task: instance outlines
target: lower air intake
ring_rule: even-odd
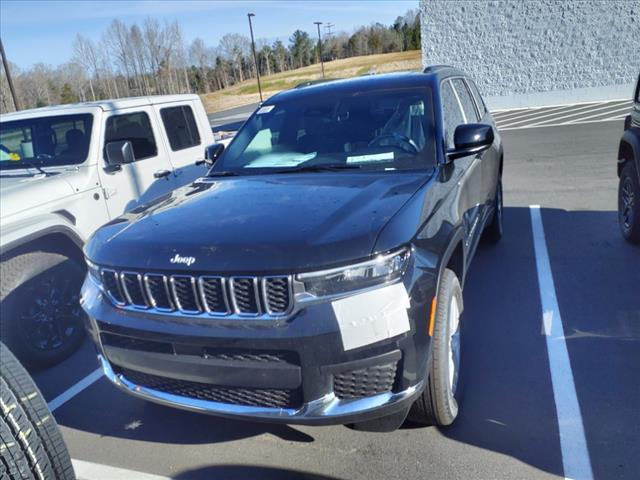
[[[119,371],[125,379],[137,385],[166,393],[189,398],[237,405],[257,407],[286,408],[298,408],[301,403],[301,396],[299,390],[281,389],[262,389],[221,386],[175,379],[153,375],[127,369],[123,369]]]
[[[343,399],[350,399],[361,398],[391,391],[395,382],[397,363],[389,363],[391,364],[379,365],[339,373],[334,375],[334,392],[337,397]]]

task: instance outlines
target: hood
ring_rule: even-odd
[[[140,208],[109,223],[96,232],[86,247],[87,256],[96,264],[154,270],[231,273],[292,272],[365,258],[372,253],[379,232],[407,201],[430,177],[431,173],[419,174],[415,172],[355,172],[267,175],[244,177],[210,178],[175,191],[171,196],[157,199],[153,205]],[[195,259],[184,263],[175,261],[175,255]]]
[[[4,218],[22,211],[29,210],[58,198],[64,197],[72,194],[73,190],[71,186],[64,178],[65,174],[56,172],[47,176],[40,174],[36,175],[22,174],[14,171],[10,173],[3,172],[0,178],[0,215]]]

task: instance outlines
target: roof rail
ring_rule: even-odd
[[[436,65],[431,65],[426,67],[423,71],[423,73],[432,73],[440,70],[447,69],[452,69],[456,68],[450,65],[442,64],[438,64]]]
[[[307,81],[297,84],[292,88],[297,89],[302,88],[314,85],[329,82],[337,79],[329,78],[331,79],[320,79]]]

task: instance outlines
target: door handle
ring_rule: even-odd
[[[153,174],[154,176],[154,178],[164,178],[170,175],[170,170],[158,170]]]

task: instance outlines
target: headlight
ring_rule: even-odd
[[[401,277],[404,273],[410,256],[410,251],[407,247],[388,254],[380,255],[373,259],[360,263],[322,271],[299,274],[296,279],[304,283],[305,291],[316,297],[332,295],[349,292],[391,282]]]
[[[96,285],[100,285],[102,282],[100,272],[100,268],[85,258],[86,264],[87,264],[89,277],[93,280]]]

